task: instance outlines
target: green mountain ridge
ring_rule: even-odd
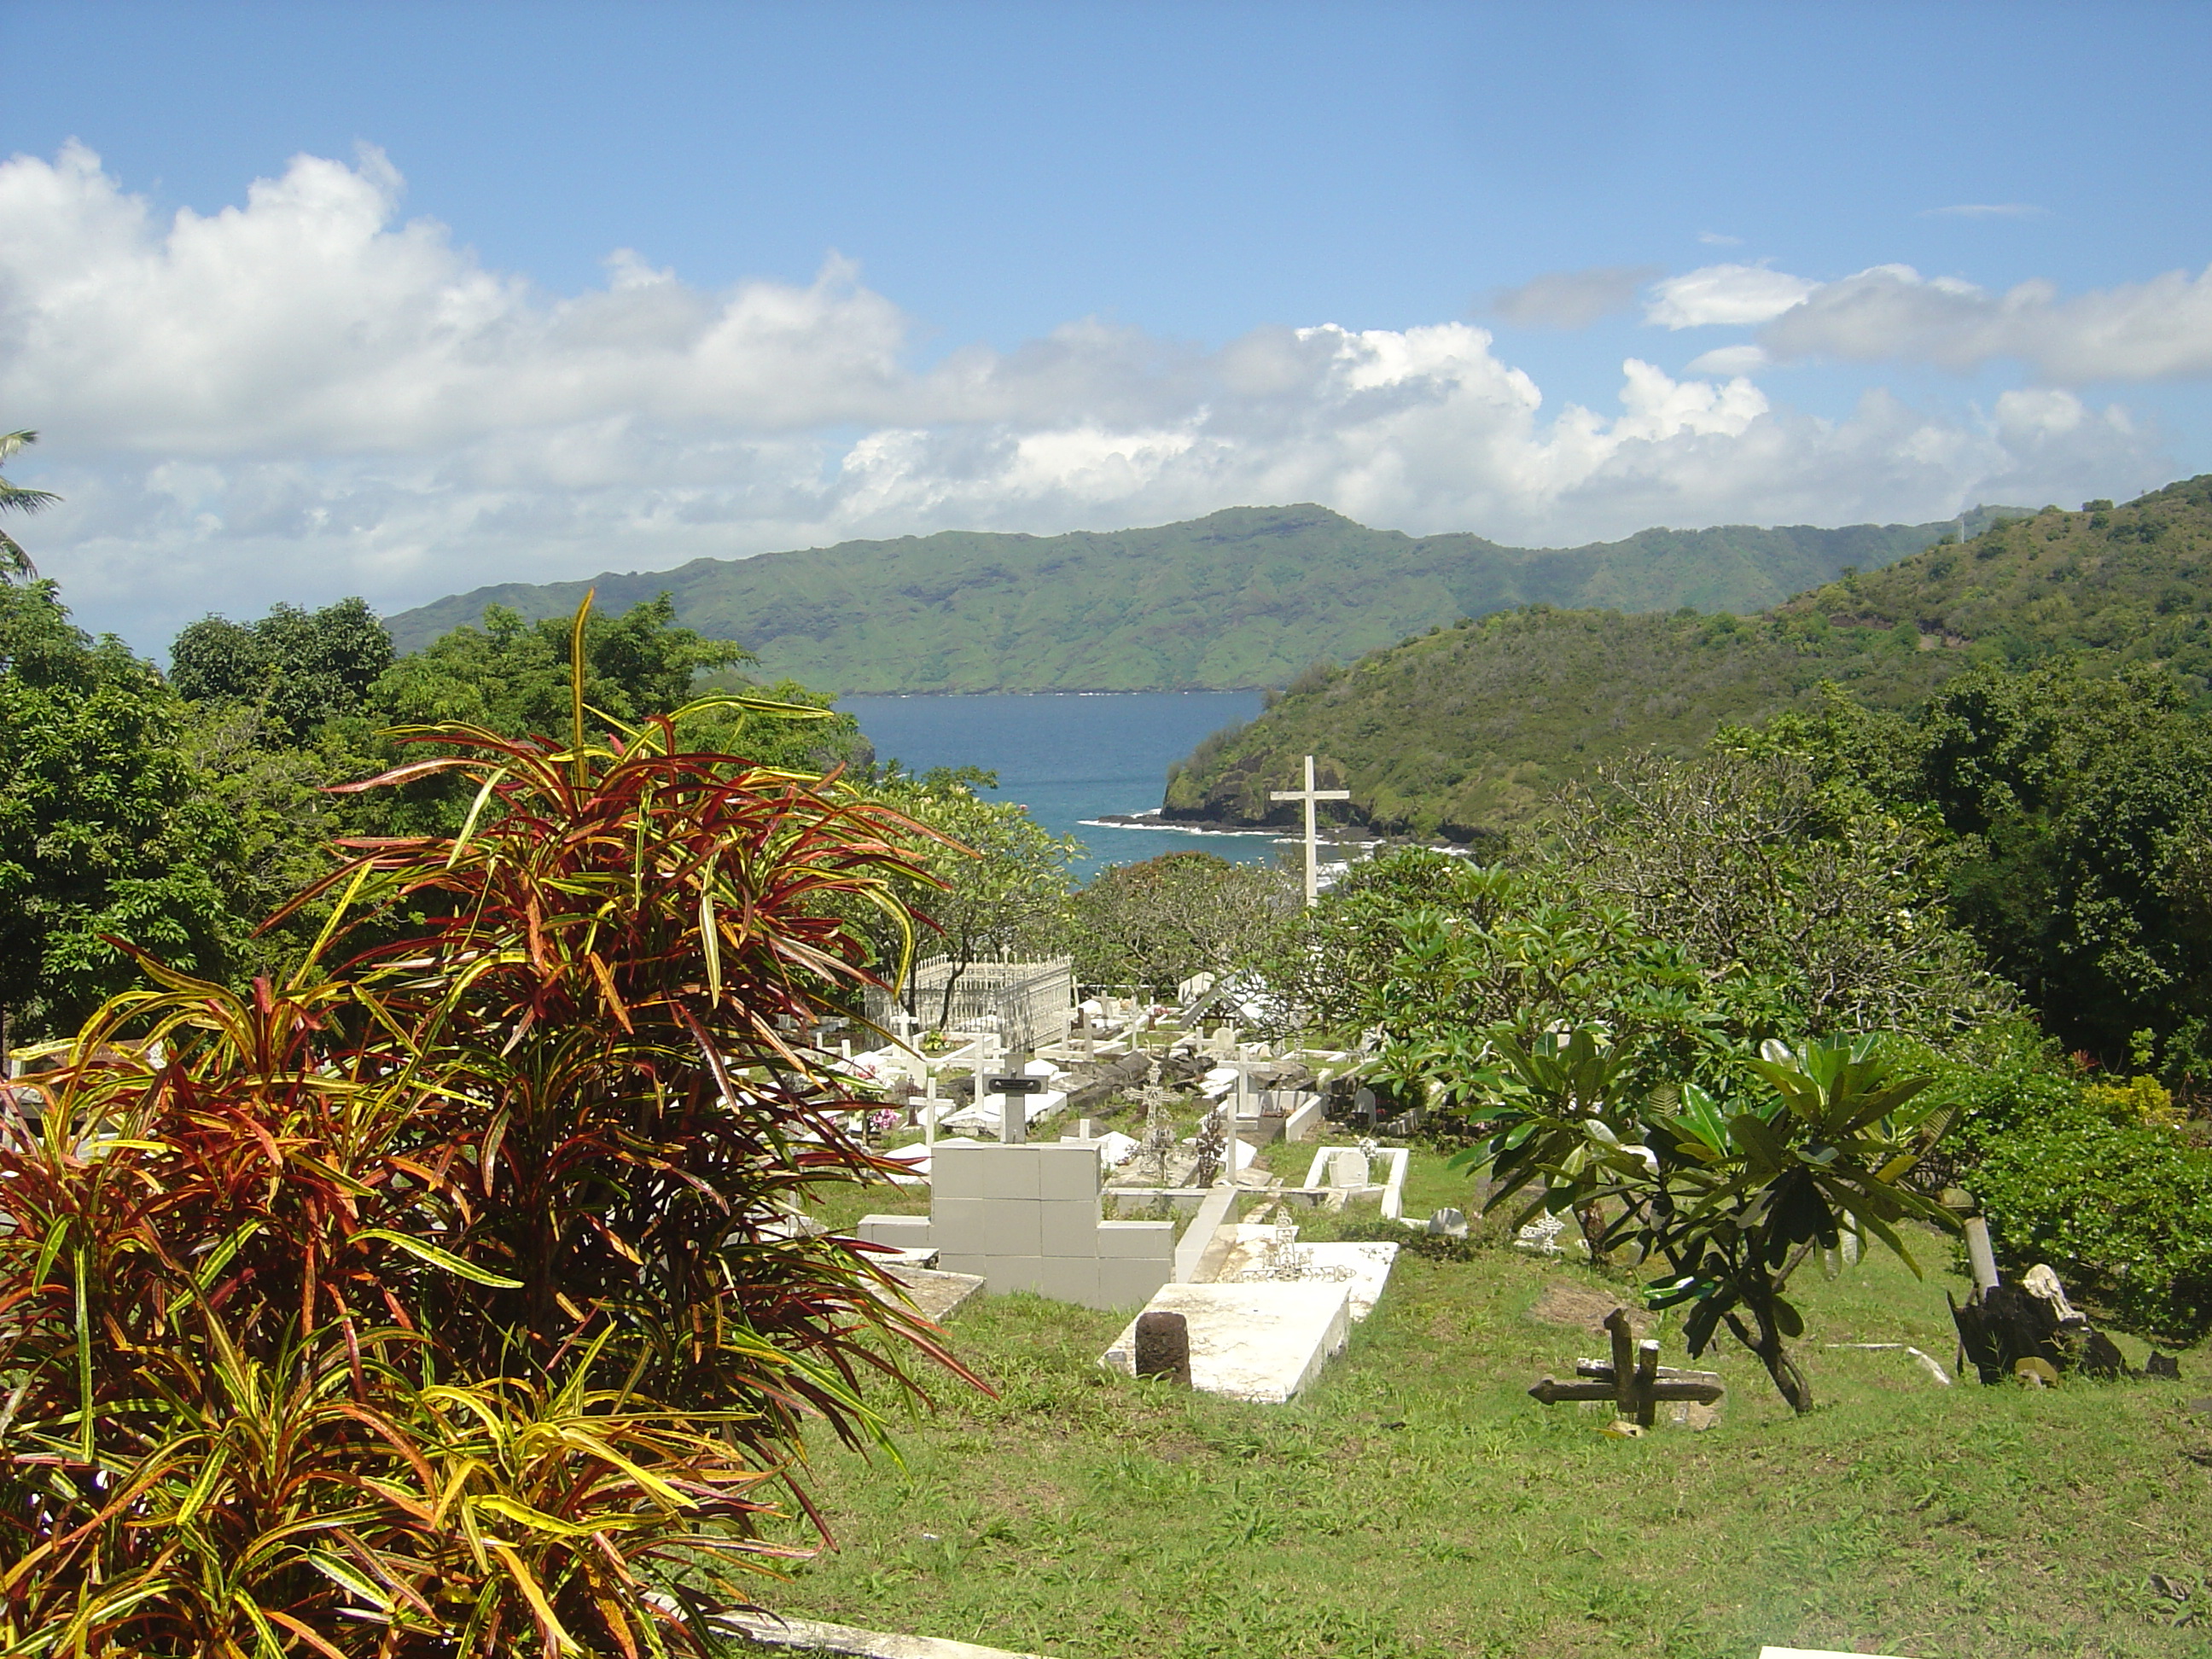
[[[531,620],[572,611],[588,588],[613,610],[671,592],[680,623],[753,649],[766,678],[789,677],[837,693],[1228,690],[1282,684],[1316,659],[1356,657],[1420,629],[1527,604],[1753,611],[1851,568],[1877,569],[1936,542],[1952,525],[1650,529],[1621,541],[1569,549],[1515,549],[1463,532],[1421,538],[1365,527],[1324,507],[1230,508],[1193,521],[1146,529],[1047,536],[957,532],[724,560],[702,558],[666,572],[605,574],[586,581],[485,586],[386,618],[403,653],[502,605]]]
[[[1527,822],[1553,792],[1613,758],[1647,746],[1683,755],[1699,748],[1722,724],[1756,724],[1786,708],[1810,707],[1827,680],[1877,708],[1914,704],[1966,662],[1989,659],[2021,665],[2073,651],[2104,671],[2136,662],[2166,663],[2203,694],[2212,684],[2212,474],[2114,507],[2108,502],[1988,520],[1966,543],[1933,545],[1883,568],[1843,575],[1752,617],[1530,606],[1403,641],[1342,668],[1310,671],[1252,724],[1213,736],[1170,773],[1164,807],[1170,818],[1251,824],[1289,822],[1293,809],[1268,802],[1267,792],[1288,787],[1309,752],[1330,785],[1352,790],[1348,817],[1388,831],[1480,841]]]

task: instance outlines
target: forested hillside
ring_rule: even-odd
[[[1318,506],[1233,509],[1162,528],[1050,537],[957,532],[688,564],[671,572],[599,575],[590,581],[483,587],[388,619],[397,647],[409,651],[500,605],[532,619],[569,614],[588,586],[604,607],[621,608],[671,592],[680,624],[747,646],[769,678],[791,677],[836,692],[1189,690],[1280,685],[1316,659],[1356,657],[1420,629],[1529,603],[1750,612],[1852,568],[1875,569],[1936,542],[1948,525],[1648,530],[1624,541],[1565,550],[1515,550],[1465,533],[1419,538],[1368,528]]]
[[[1346,666],[1310,669],[1255,722],[1211,739],[1170,777],[1164,805],[1173,817],[1239,822],[1285,821],[1289,809],[1269,805],[1267,791],[1285,787],[1304,753],[1320,757],[1322,771],[1352,791],[1351,816],[1387,830],[1473,838],[1526,821],[1551,793],[1609,758],[1646,747],[1688,755],[1724,723],[1757,723],[1785,708],[1808,707],[1830,679],[1875,708],[1905,708],[1971,661],[2028,665],[2067,651],[2085,652],[2090,669],[2133,661],[2166,661],[2202,685],[2212,673],[2212,474],[2154,492],[2120,507],[2106,501],[1994,522],[1965,544],[1938,544],[1881,570],[1846,574],[1753,617],[1530,607],[1407,639]]]

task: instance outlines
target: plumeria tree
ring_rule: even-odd
[[[1929,1093],[1930,1077],[1910,1071],[1880,1039],[1862,1037],[1791,1045],[1770,1039],[1747,1064],[1757,1083],[1723,1095],[1686,1083],[1638,1097],[1620,1088],[1628,1056],[1601,1036],[1581,1030],[1546,1036],[1525,1050],[1503,1032],[1483,1090],[1487,1138],[1459,1163],[1491,1168],[1496,1183],[1489,1208],[1521,1204],[1519,1219],[1571,1208],[1582,1215],[1595,1255],[1624,1249],[1659,1274],[1646,1291],[1650,1306],[1683,1308],[1687,1349],[1698,1355],[1724,1330],[1757,1356],[1794,1411],[1812,1409],[1812,1388],[1788,1348],[1805,1328],[1789,1291],[1793,1276],[1814,1256],[1833,1269],[1846,1234],[1880,1242],[1920,1273],[1904,1228],[1909,1221],[1955,1228],[1948,1212],[1903,1182],[1948,1126],[1950,1111]]]

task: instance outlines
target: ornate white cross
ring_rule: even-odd
[[[1304,789],[1270,792],[1269,799],[1274,801],[1303,800],[1304,813],[1304,902],[1310,907],[1317,902],[1317,837],[1316,803],[1321,800],[1343,800],[1351,798],[1348,789],[1321,790],[1316,788],[1315,757],[1308,754],[1304,758]]]

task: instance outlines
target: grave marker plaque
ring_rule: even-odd
[[[1151,1311],[1141,1314],[1135,1323],[1133,1370],[1139,1378],[1162,1378],[1187,1388],[1191,1382],[1188,1321],[1184,1314],[1165,1311]]]

